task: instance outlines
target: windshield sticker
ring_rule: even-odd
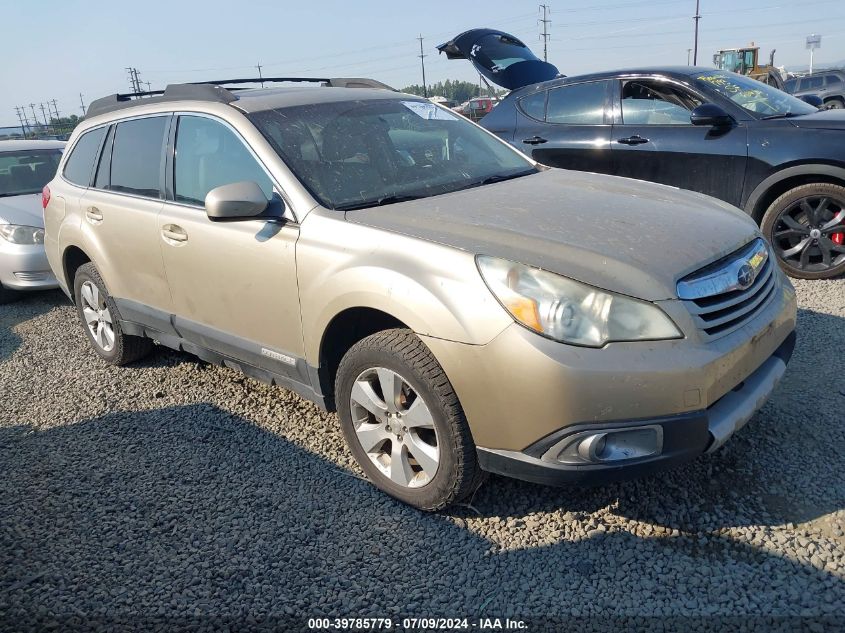
[[[422,102],[418,101],[402,101],[401,103],[412,112],[421,118],[429,120],[446,120],[453,121],[458,120],[458,117],[447,110],[437,106],[433,103]]]

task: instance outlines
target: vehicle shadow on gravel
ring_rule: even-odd
[[[22,293],[22,297],[14,302],[6,304],[0,304],[0,363],[11,356],[21,345],[21,337],[12,330],[20,324],[42,314],[63,303],[67,303],[67,299],[59,290],[28,293]]]
[[[220,617],[244,624],[256,616],[374,615],[584,615],[589,604],[608,613],[743,613],[790,614],[842,607],[845,583],[833,573],[719,535],[644,537],[610,524],[602,533],[556,534],[526,521],[514,523],[506,546],[488,532],[494,521],[422,513],[394,501],[350,473],[241,418],[211,405],[202,404],[139,412],[119,412],[57,428],[37,430],[24,426],[0,428],[0,615],[17,630],[80,627],[128,616],[142,628],[144,619],[183,617],[212,624]],[[557,502],[593,507],[608,493],[585,493],[584,497],[556,494]],[[502,480],[494,480],[477,504],[491,506],[494,498],[513,494]],[[519,488],[536,501],[550,489]],[[619,488],[617,494],[636,493],[634,488]],[[304,618],[293,627],[305,631]]]

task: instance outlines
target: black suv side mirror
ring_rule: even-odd
[[[704,103],[693,110],[690,115],[690,120],[693,125],[701,126],[720,127],[728,127],[734,125],[734,118],[717,105],[712,103]]]
[[[811,94],[807,94],[799,97],[801,100],[810,105],[818,108],[822,108],[824,104],[823,100],[819,96]]]
[[[264,212],[269,204],[268,200],[258,184],[251,181],[242,181],[217,187],[208,192],[205,198],[206,213],[210,219],[218,221],[225,220],[252,219]]]

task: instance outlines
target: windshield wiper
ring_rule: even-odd
[[[374,200],[360,202],[356,202],[334,206],[335,210],[353,210],[386,205],[418,199],[426,197],[425,195],[420,195],[407,194],[403,195],[394,195],[384,196]]]
[[[793,112],[786,112],[770,115],[765,116],[760,120],[768,120],[786,118],[790,118],[800,116],[802,116],[798,114]]]
[[[517,178],[529,175],[533,173],[539,173],[534,168],[527,170],[511,174],[501,175],[492,175],[482,179],[462,186],[452,191],[458,191],[500,182]]]

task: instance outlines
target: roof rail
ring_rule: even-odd
[[[228,104],[238,99],[234,92],[245,89],[239,84],[279,83],[298,82],[317,83],[329,87],[362,88],[385,89],[395,91],[392,87],[376,80],[365,78],[262,77],[260,78],[240,78],[197,82],[168,85],[165,90],[161,90],[127,93],[117,93],[92,101],[87,108],[85,119],[110,112],[143,104],[185,100],[194,100]]]

